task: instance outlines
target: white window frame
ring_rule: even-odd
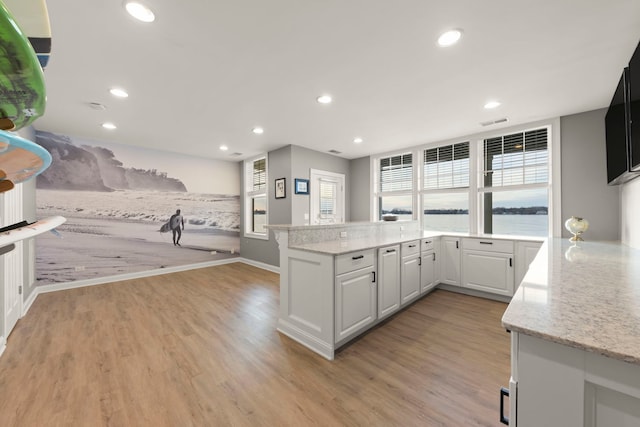
[[[549,237],[560,237],[562,229],[561,194],[561,138],[560,117],[546,120],[479,133],[448,140],[431,143],[406,149],[383,153],[371,157],[371,204],[370,209],[371,221],[378,221],[380,189],[379,174],[379,164],[381,158],[412,152],[414,180],[412,193],[413,213],[413,219],[419,221],[420,229],[424,229],[423,215],[418,215],[422,210],[423,198],[421,162],[418,168],[414,160],[420,157],[425,149],[455,144],[464,141],[470,141],[470,180],[468,189],[427,190],[427,192],[435,191],[440,192],[469,192],[469,234],[477,234],[482,230],[480,206],[481,185],[478,181],[478,176],[482,161],[480,147],[485,139],[545,127],[550,129],[548,136],[548,171],[549,175],[547,184],[549,205],[548,210],[549,230]],[[405,195],[409,192],[399,192],[395,194],[386,191],[384,195]],[[505,190],[516,189],[514,185],[510,188],[505,186]]]
[[[475,183],[473,174],[475,173],[473,157],[476,151],[474,142],[468,139],[463,138],[459,138],[454,141],[450,141],[446,143],[436,143],[421,147],[416,151],[420,156],[420,163],[418,185],[419,185],[418,210],[419,215],[418,219],[420,223],[420,229],[424,231],[424,202],[425,196],[432,194],[459,193],[468,195],[469,232],[474,234],[477,230],[474,226],[474,217],[475,208],[470,189],[474,188]],[[426,178],[422,174],[424,166],[424,151],[428,149],[450,146],[467,142],[469,145],[469,187],[458,187],[431,189],[424,189],[424,181]]]
[[[526,190],[540,188],[547,188],[548,211],[547,215],[548,221],[548,229],[547,238],[555,235],[553,226],[555,225],[554,215],[555,210],[559,210],[559,205],[554,208],[553,198],[552,177],[555,173],[552,169],[552,158],[554,154],[553,147],[554,135],[553,131],[554,127],[550,122],[544,125],[521,127],[517,129],[506,129],[495,133],[490,136],[484,136],[476,141],[476,177],[475,199],[474,203],[477,210],[475,225],[477,232],[484,233],[484,204],[483,195],[487,192],[495,193],[511,191]],[[546,183],[523,184],[491,187],[485,187],[479,180],[479,174],[484,168],[484,140],[516,133],[520,133],[543,128],[547,128],[547,150],[548,156],[547,160],[548,176]]]
[[[407,196],[411,196],[412,210],[412,220],[416,220],[417,197],[416,188],[416,184],[418,180],[418,168],[416,166],[416,153],[414,149],[401,150],[382,154],[372,158],[372,167],[373,175],[372,180],[373,186],[371,220],[375,222],[383,221],[379,216],[380,208],[380,197]],[[386,191],[381,191],[380,182],[380,160],[389,157],[401,156],[407,154],[412,154],[412,189],[408,190]]]
[[[264,196],[265,200],[266,211],[265,218],[266,224],[269,224],[269,192],[268,155],[265,153],[245,160],[243,165],[244,181],[243,194],[245,205],[244,237],[265,240],[269,240],[269,231],[267,230],[263,233],[258,233],[253,231],[253,200],[255,197]],[[253,190],[253,170],[254,162],[263,159],[265,160],[265,177],[266,181],[264,189],[257,190]]]

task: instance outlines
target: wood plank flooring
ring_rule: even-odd
[[[276,331],[279,298],[278,275],[239,263],[40,295],[28,313],[17,325],[0,360],[0,426],[457,426],[498,426],[499,387],[509,381],[509,336],[499,325],[506,304],[438,290],[341,350],[331,363]]]

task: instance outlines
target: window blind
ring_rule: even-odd
[[[321,179],[319,181],[320,205],[320,215],[334,215],[336,211],[337,198],[336,183],[332,181],[325,181]]]
[[[255,191],[266,189],[266,159],[262,158],[254,161],[252,170],[253,170],[252,174],[253,178],[253,184],[252,188],[254,192]]]
[[[544,183],[548,182],[548,133],[546,128],[522,132],[491,138],[484,140],[484,153],[482,179],[485,187],[498,187],[516,185]]]
[[[437,147],[424,150],[423,167],[423,188],[426,190],[435,189],[458,188],[464,188],[469,186],[469,141],[456,144]]]
[[[380,159],[380,191],[383,192],[409,190],[409,191],[413,189],[413,179],[412,154],[410,153]]]

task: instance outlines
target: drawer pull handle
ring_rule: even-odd
[[[388,249],[387,248],[386,253],[392,253],[397,251],[394,249]]]
[[[426,241],[423,243],[427,244],[431,244],[433,242],[431,241]]]
[[[418,260],[419,261],[418,265],[421,266],[422,264],[422,257],[419,257]]]
[[[408,245],[409,248],[413,248],[417,246],[414,244],[412,245]]]
[[[510,394],[508,389],[504,387],[501,387],[500,392],[500,421],[502,424],[509,425],[509,418],[504,415],[504,396],[509,397]]]
[[[433,260],[435,263],[436,259],[436,255],[434,251],[433,256]]]
[[[492,245],[493,243],[494,242],[489,242],[481,241],[478,243],[488,245]]]
[[[512,267],[513,266],[512,263],[512,258],[509,258],[509,266]]]
[[[456,239],[456,249],[460,248],[459,247],[459,243]]]
[[[353,260],[363,259],[364,257],[364,255],[360,255],[358,256],[353,256],[352,259]]]
[[[375,271],[371,273],[373,273],[373,278],[372,283],[375,283],[376,281],[376,273]]]

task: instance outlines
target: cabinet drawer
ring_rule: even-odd
[[[426,238],[421,240],[421,251],[429,251],[434,249],[434,238]]]
[[[359,251],[337,256],[336,259],[336,275],[338,275],[374,265],[374,249],[369,250]]]
[[[489,239],[463,238],[463,248],[466,250],[477,250],[489,252],[495,252],[508,253],[512,254],[514,251],[514,245],[513,241],[503,240]]]
[[[401,256],[404,257],[411,255],[416,254],[420,252],[420,240],[417,240],[408,242],[402,244],[401,249]]]

